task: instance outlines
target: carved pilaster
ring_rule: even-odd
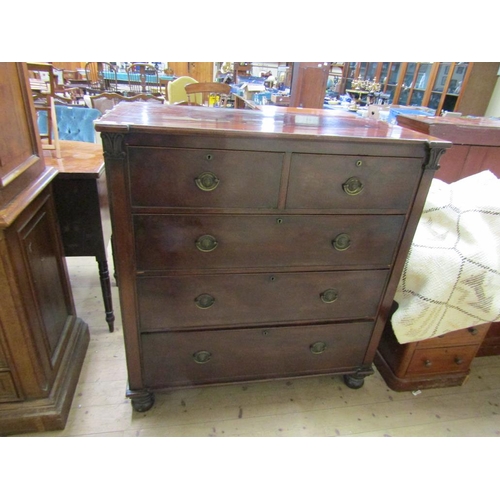
[[[125,142],[125,138],[124,134],[106,133],[101,133],[101,137],[103,145],[103,152],[105,160],[122,160],[126,157]]]

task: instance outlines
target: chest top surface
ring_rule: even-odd
[[[316,139],[353,141],[362,140],[414,143],[428,143],[432,146],[447,147],[445,141],[411,130],[384,122],[356,117],[347,117],[343,114],[330,110],[270,107],[259,110],[224,109],[193,106],[157,105],[141,102],[135,103],[121,103],[96,122],[96,130],[100,132],[121,133],[176,134],[194,133],[199,134],[243,137],[247,136]]]

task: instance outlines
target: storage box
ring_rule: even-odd
[[[243,85],[242,85],[241,89],[243,90],[243,97],[248,100],[253,100],[253,98],[256,93],[263,92],[266,90],[266,89],[264,85],[265,84],[248,82]]]
[[[288,95],[273,94],[271,97],[271,100],[274,104],[284,106],[288,106],[290,102],[290,96]]]

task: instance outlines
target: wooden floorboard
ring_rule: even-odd
[[[284,381],[250,383],[213,387],[176,390],[157,394],[155,406],[146,413],[135,413],[125,395],[127,380],[117,286],[112,286],[116,319],[115,332],[109,333],[105,319],[96,265],[94,258],[67,258],[68,266],[78,315],[89,324],[91,339],[65,430],[24,435],[36,437],[60,436],[129,437],[141,436],[148,437],[273,437],[277,436],[298,437],[423,437],[460,436],[495,437],[500,435],[500,356],[477,358],[473,363],[470,377],[462,387],[423,390],[419,393],[391,391],[377,372],[367,378],[363,387],[357,391],[347,388],[340,377],[317,377]]]

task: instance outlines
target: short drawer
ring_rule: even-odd
[[[194,332],[179,332],[148,334],[142,334],[142,362],[145,385],[150,388],[204,384],[326,373],[345,372],[362,364],[372,331],[373,322],[300,327],[210,331]]]
[[[480,325],[455,331],[436,337],[422,341],[418,343],[418,348],[425,348],[447,346],[452,346],[472,344],[475,345],[481,343],[485,337],[490,327],[491,323],[487,323]]]
[[[387,270],[369,271],[309,272],[298,273],[226,274],[157,277],[141,277],[137,279],[137,288],[141,331],[149,331],[183,328],[190,328],[265,324],[282,322],[360,319],[374,318],[388,275]]]
[[[404,216],[372,215],[319,216],[289,215],[276,216],[252,215],[134,215],[137,267],[138,271],[178,269],[266,268],[271,267],[307,266],[334,267],[338,266],[385,267],[390,266],[404,222]]]
[[[292,158],[289,185],[286,204],[286,208],[301,209],[311,208],[318,209],[390,209],[406,212],[414,195],[415,190],[422,172],[422,160],[409,158],[391,158],[379,157],[302,154],[294,154]]]
[[[449,347],[426,349],[417,349],[414,353],[407,371],[407,375],[418,375],[447,373],[467,371],[474,357],[479,346],[475,345],[467,346]]]
[[[19,396],[16,390],[14,382],[10,373],[8,372],[0,372],[0,402],[6,402],[17,401],[19,400]]]
[[[144,148],[131,147],[128,151],[131,198],[132,206],[194,207],[255,208],[277,208],[283,160],[283,154],[266,152],[184,149]]]

